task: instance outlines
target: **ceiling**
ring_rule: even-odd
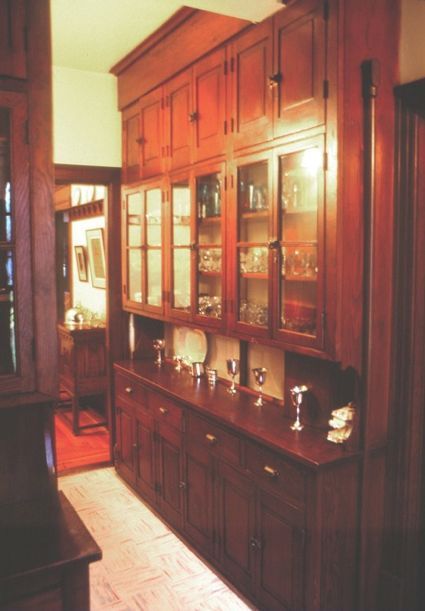
[[[72,0],[51,0],[53,65],[83,70],[98,72],[106,72],[150,34],[154,31],[182,6],[182,0]],[[280,0],[183,0],[186,6],[220,13],[256,22],[260,21],[282,7]]]

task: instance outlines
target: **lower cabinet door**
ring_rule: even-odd
[[[184,482],[185,486],[184,505],[184,530],[186,535],[202,552],[212,556],[214,548],[213,505],[213,487],[212,464],[211,458],[204,448],[194,446],[185,454],[184,467]]]
[[[140,412],[136,412],[135,420],[137,457],[136,466],[136,486],[142,495],[149,501],[154,503],[156,498],[155,477],[154,448],[154,420],[151,414],[147,414]]]
[[[242,589],[246,591],[250,590],[254,571],[254,564],[256,560],[258,542],[255,536],[255,488],[251,481],[227,465],[220,463],[218,467],[218,494],[219,514],[220,563],[224,572]]]
[[[182,443],[181,432],[165,425],[158,424],[157,448],[158,464],[158,502],[159,508],[164,517],[173,525],[180,528],[182,523],[183,506],[182,495],[185,483],[182,478],[182,458],[181,447]]]
[[[256,577],[256,595],[262,606],[269,611],[286,609],[299,611],[305,608],[304,601],[304,556],[305,552],[304,535],[304,515],[302,511],[285,503],[280,499],[260,490],[258,495],[257,516],[257,530],[256,537],[258,544],[256,551],[258,558],[258,571]]]
[[[134,451],[135,447],[133,420],[133,410],[125,408],[121,406],[116,406],[116,450],[115,455],[117,471],[130,483],[134,483],[135,475]]]

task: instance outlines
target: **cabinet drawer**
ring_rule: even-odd
[[[200,446],[206,449],[212,454],[229,462],[235,465],[240,465],[240,439],[235,435],[223,429],[214,423],[199,417],[193,414],[189,414],[187,421],[187,444],[189,451],[192,445],[198,447]]]
[[[148,400],[150,409],[155,416],[156,419],[161,423],[167,424],[179,430],[182,430],[183,414],[183,408],[172,400],[158,393],[153,392],[149,392]]]
[[[140,405],[147,408],[146,389],[140,382],[129,376],[116,372],[115,379],[115,391],[116,401],[125,401],[126,403],[130,403],[136,406]]]
[[[246,467],[262,487],[266,489],[294,500],[303,504],[305,501],[306,485],[306,474],[301,470],[295,467],[278,454],[263,447],[251,443],[247,443],[245,456],[246,462]]]

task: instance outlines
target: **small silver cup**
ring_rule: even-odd
[[[191,375],[196,378],[201,378],[204,374],[204,364],[201,362],[192,362],[191,367]]]
[[[207,367],[206,370],[207,378],[209,386],[213,387],[215,386],[217,382],[218,374],[217,369],[212,369],[214,368]]]

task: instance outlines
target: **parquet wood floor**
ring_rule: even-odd
[[[59,474],[67,473],[86,468],[92,468],[111,463],[110,462],[109,433],[105,426],[80,430],[80,436],[75,436],[72,431],[71,418],[71,412],[60,407],[55,414],[56,455],[57,461],[57,470]],[[80,421],[81,425],[91,424],[99,420],[99,417],[94,410],[88,408],[80,411]]]
[[[164,524],[148,508],[120,479],[112,468],[102,468],[59,478],[59,485],[101,548],[103,559],[90,565],[90,594],[92,611],[255,611],[254,607],[240,597],[203,562]]]

